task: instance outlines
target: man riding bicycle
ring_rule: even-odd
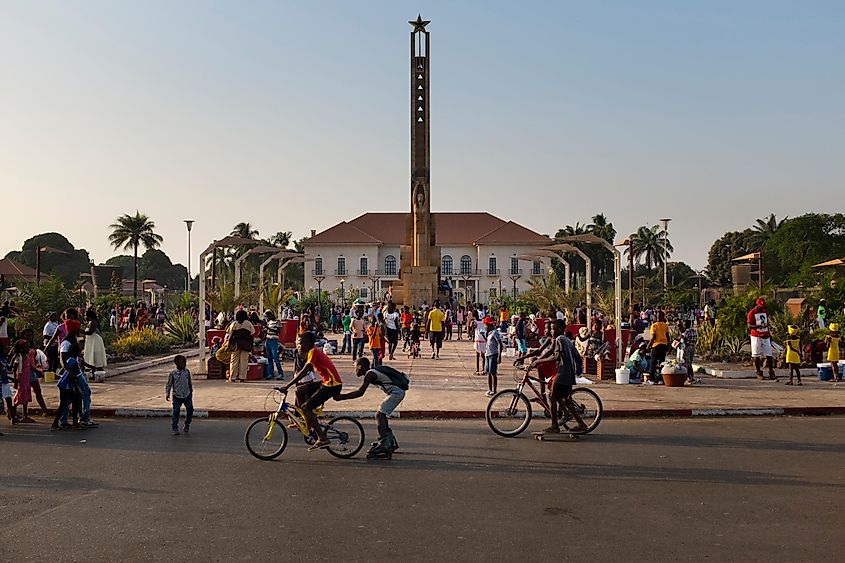
[[[554,331],[554,344],[546,349],[539,357],[531,362],[527,369],[535,369],[539,365],[549,362],[556,362],[556,368],[555,373],[549,382],[549,398],[548,402],[551,410],[551,425],[542,433],[560,433],[559,421],[560,415],[559,407],[574,417],[579,426],[578,430],[585,430],[587,426],[578,414],[576,406],[571,399],[572,389],[576,382],[577,365],[580,361],[580,357],[574,345],[565,335],[565,327],[555,326]]]
[[[309,451],[327,448],[330,444],[323,429],[320,425],[315,414],[314,410],[322,406],[326,401],[339,395],[342,389],[342,382],[337,369],[333,363],[323,351],[315,347],[316,335],[311,331],[301,333],[299,339],[299,352],[305,359],[305,364],[296,374],[293,380],[279,389],[285,394],[289,387],[297,383],[313,371],[319,375],[322,381],[310,397],[305,400],[301,406],[308,426],[318,437],[318,441],[309,447]]]

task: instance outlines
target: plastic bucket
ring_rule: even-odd
[[[630,371],[626,368],[619,368],[615,370],[616,383],[620,385],[625,385],[629,384],[630,378]]]
[[[833,374],[832,367],[828,364],[817,364],[817,375],[819,380],[824,381],[829,381],[833,379]]]

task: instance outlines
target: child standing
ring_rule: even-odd
[[[497,392],[497,369],[501,359],[501,354],[504,344],[502,334],[492,323],[487,326],[486,361],[486,369],[488,377],[488,390],[485,395],[492,397]]]
[[[833,376],[832,382],[839,382],[843,380],[839,372],[838,365],[840,358],[839,344],[840,338],[838,323],[830,323],[829,328],[829,334],[824,338],[828,348],[827,355],[827,359],[831,364]]]
[[[372,366],[375,367],[381,365],[381,357],[383,334],[382,325],[379,318],[381,314],[373,314],[371,324],[366,331],[371,352],[373,356]]]
[[[14,349],[15,357],[13,361],[13,370],[16,383],[16,390],[12,401],[13,405],[13,417],[17,415],[16,409],[19,404],[22,408],[22,417],[19,421],[25,423],[34,423],[35,421],[28,416],[28,403],[32,401],[31,384],[30,380],[33,373],[33,364],[31,356],[29,352],[29,342],[23,339],[16,341]]]
[[[14,418],[13,412],[12,397],[11,389],[9,383],[9,368],[7,360],[7,348],[5,344],[0,341],[0,413],[4,410],[9,419],[12,424],[18,423]]]
[[[486,341],[486,334],[482,331],[478,330],[473,332],[474,347],[476,352],[476,375],[482,375],[486,374],[486,369],[485,360],[487,348]]]
[[[170,400],[171,389],[173,393],[172,408],[172,430],[174,437],[180,434],[178,426],[179,418],[181,407],[184,403],[186,414],[185,423],[183,429],[184,433],[189,433],[190,425],[192,421],[193,407],[192,398],[192,384],[190,371],[186,367],[186,359],[183,355],[178,355],[173,359],[176,369],[169,374],[166,386],[166,400]]]
[[[789,379],[785,384],[788,385],[793,385],[793,375],[797,375],[797,385],[802,386],[801,380],[800,367],[801,360],[800,349],[800,329],[794,325],[788,325],[788,337],[786,340],[786,361],[790,370]]]

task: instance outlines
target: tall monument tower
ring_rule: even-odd
[[[417,19],[409,22],[413,28],[410,35],[410,196],[411,212],[407,229],[406,245],[403,249],[401,290],[403,294],[400,298],[407,304],[421,305],[424,301],[430,305],[437,296],[439,253],[435,246],[435,225],[431,215],[430,194],[429,52],[429,33],[425,28],[430,23],[418,15]]]

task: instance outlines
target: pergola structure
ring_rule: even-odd
[[[584,234],[569,236],[558,239],[567,242],[578,242],[588,244],[601,246],[610,251],[614,259],[614,268],[615,334],[617,357],[617,366],[622,364],[623,352],[621,344],[622,304],[621,259],[621,253],[615,246],[606,240],[591,233]]]
[[[524,254],[517,257],[520,260],[533,261],[538,258],[554,258],[562,262],[565,272],[564,289],[566,294],[570,294],[571,290],[570,284],[571,268],[569,262],[555,252],[548,250],[537,250],[530,253]]]
[[[235,246],[252,246],[260,244],[260,241],[236,236],[227,236],[220,240],[212,242],[206,250],[201,253],[199,262],[200,262],[201,273],[199,277],[199,299],[200,303],[199,312],[199,347],[200,363],[201,369],[205,368],[206,352],[206,329],[205,325],[206,317],[206,270],[205,261],[207,256],[211,253],[216,252],[217,248],[223,248]]]
[[[240,297],[241,289],[241,264],[250,256],[264,254],[271,254],[280,252],[281,248],[277,247],[264,245],[259,245],[251,248],[235,261],[235,271],[234,275],[235,279],[234,296],[236,299]]]
[[[273,260],[281,260],[277,272],[277,283],[283,287],[284,283],[284,268],[289,265],[295,263],[304,263],[305,259],[303,255],[289,250],[282,250],[270,256],[262,262],[259,268],[260,291],[259,296],[259,307],[263,312],[264,308],[264,291],[265,283],[264,270]]]
[[[589,256],[578,248],[569,243],[559,243],[543,248],[542,250],[573,254],[580,256],[585,261],[586,267],[586,304],[588,311],[586,318],[586,325],[589,331],[592,327],[592,317],[591,313],[592,305],[592,287],[591,260]],[[568,262],[564,261],[567,273],[567,278],[569,278],[569,271]]]

